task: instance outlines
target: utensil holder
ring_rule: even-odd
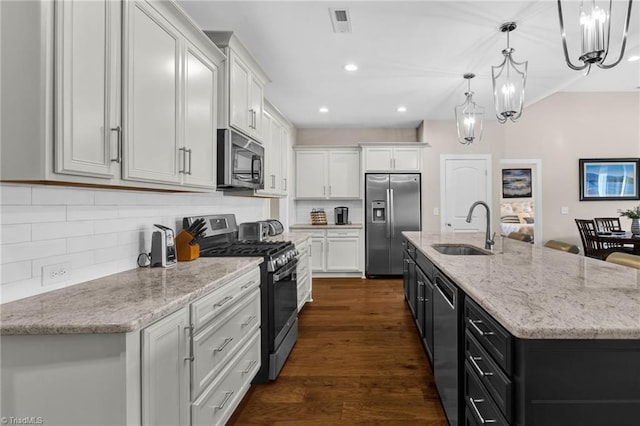
[[[190,261],[199,258],[200,247],[199,244],[190,245],[189,243],[193,240],[194,236],[188,232],[183,229],[178,235],[175,240],[176,240],[177,260],[180,261]]]

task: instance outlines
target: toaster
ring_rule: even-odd
[[[265,241],[269,234],[269,226],[267,222],[257,221],[259,222],[248,222],[240,224],[238,230],[238,240],[255,241]]]

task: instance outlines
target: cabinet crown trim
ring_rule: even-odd
[[[254,73],[265,85],[271,81],[267,74],[247,48],[233,31],[204,31],[204,34],[221,49],[229,48],[241,56],[243,60],[249,62],[249,65]]]

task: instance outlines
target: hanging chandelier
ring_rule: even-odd
[[[480,141],[482,137],[483,127],[484,107],[478,106],[473,100],[473,93],[470,88],[470,80],[476,76],[472,73],[467,73],[462,76],[468,81],[468,88],[465,94],[466,98],[464,103],[455,107],[455,113],[457,129],[458,140],[461,144],[468,145],[476,141]]]
[[[503,62],[497,66],[492,66],[492,73],[493,93],[497,119],[502,124],[509,120],[513,122],[517,121],[523,113],[524,93],[527,74],[528,61],[522,62],[518,62],[514,61],[512,55],[515,50],[509,46],[509,33],[517,28],[516,22],[507,22],[500,26],[500,32],[507,32],[507,48],[502,51],[504,58]]]
[[[615,62],[608,64],[604,63],[609,53],[609,47],[611,28],[611,20],[612,0],[609,0],[609,7],[607,12],[596,4],[596,0],[581,1],[580,6],[579,22],[581,35],[581,55],[578,59],[583,63],[579,66],[572,63],[569,57],[564,24],[561,0],[557,0],[559,18],[564,54],[567,65],[574,70],[582,70],[587,68],[587,75],[593,64],[601,68],[606,69],[612,68],[618,64],[623,58],[626,44],[631,14],[632,4],[632,0],[628,1],[627,11],[619,56]]]

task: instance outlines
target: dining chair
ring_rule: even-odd
[[[597,239],[595,223],[593,220],[583,219],[574,219],[578,228],[583,246],[585,256],[604,260],[610,251],[605,250],[601,242]]]
[[[637,269],[640,269],[640,256],[627,253],[623,252],[614,252],[607,256],[606,261],[630,267]]]
[[[507,236],[508,238],[517,240],[525,242],[532,242],[534,238],[530,235],[524,233],[516,232],[510,232]]]
[[[622,230],[620,221],[619,217],[600,217],[598,218],[594,218],[595,225],[597,230],[606,232],[615,231],[620,231]]]
[[[555,240],[549,240],[543,244],[545,247],[567,252],[575,254],[579,254],[579,249],[576,245],[561,241]]]

